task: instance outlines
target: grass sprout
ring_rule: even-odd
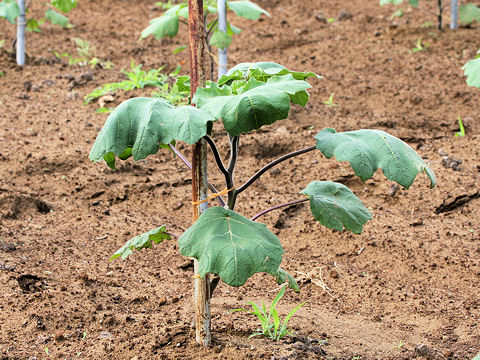
[[[244,311],[256,316],[260,322],[262,328],[250,335],[249,338],[262,335],[276,341],[281,339],[287,335],[294,335],[287,326],[290,319],[306,302],[304,302],[291,310],[282,322],[277,311],[276,306],[285,293],[286,287],[284,286],[278,293],[268,309],[268,313],[264,300],[261,307],[250,300],[248,304],[252,306],[252,310],[244,309],[241,308],[232,310],[234,312]]]

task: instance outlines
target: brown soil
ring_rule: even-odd
[[[389,19],[392,9],[379,7],[377,1],[258,0],[273,16],[255,23],[233,18],[234,23],[245,29],[230,48],[230,64],[245,61],[274,61],[294,69],[315,71],[326,78],[312,82],[311,100],[306,109],[294,108],[290,118],[243,138],[237,183],[277,155],[313,144],[312,136],[325,126],[347,131],[364,127],[383,129],[407,141],[430,165],[438,177],[438,186],[431,190],[425,175],[419,176],[409,191],[398,188],[380,174],[364,183],[353,176],[349,167],[310,152],[265,175],[248,194],[241,195],[238,211],[249,216],[276,203],[291,200],[312,180],[330,179],[344,182],[370,207],[374,217],[359,236],[326,229],[314,222],[306,206],[269,213],[261,219],[278,235],[285,248],[284,267],[302,281],[301,293],[287,292],[280,305],[282,315],[301,301],[309,301],[290,322],[298,336],[278,342],[260,338],[246,339],[259,326],[254,318],[244,313],[228,313],[250,301],[272,300],[277,287],[272,278],[257,273],[241,289],[220,285],[212,302],[214,345],[209,349],[196,345],[192,331],[192,270],[189,261],[181,256],[174,240],[135,254],[126,261],[107,262],[110,255],[130,237],[165,223],[173,233],[182,233],[191,223],[189,170],[165,151],[144,161],[120,163],[117,172],[87,160],[90,147],[107,116],[94,114],[97,104],[82,105],[82,97],[101,84],[122,79],[120,70],[134,60],[148,69],[165,65],[166,72],[185,62],[185,53],[172,55],[172,50],[186,42],[186,29],[175,39],[136,41],[148,18],[160,15],[151,1],[82,1],[70,15],[75,27],[67,31],[45,24],[41,34],[28,34],[28,64],[19,70],[5,48],[14,35],[14,28],[1,20],[1,36],[8,40],[0,52],[0,117],[0,359],[203,359],[311,359],[315,358],[356,359],[470,359],[480,351],[480,196],[480,97],[477,89],[467,87],[461,68],[478,50],[478,25],[453,31],[420,26],[431,16],[421,11],[408,12],[401,18]],[[55,60],[52,52],[75,54],[74,36],[89,40],[97,47],[96,56],[114,62],[114,69],[106,70],[67,65]],[[315,15],[337,18],[342,9],[354,17],[323,24]],[[467,136],[455,138],[458,114],[465,121]],[[114,105],[132,96],[150,94],[148,90],[117,94]],[[410,52],[419,38],[430,44],[424,52]],[[224,154],[228,153],[226,138],[219,133],[215,136]],[[323,102],[334,92],[335,107],[326,107]],[[221,176],[214,174],[211,181],[220,185]],[[188,146],[179,146],[188,155]]]

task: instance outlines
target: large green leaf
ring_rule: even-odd
[[[175,14],[165,14],[161,16],[150,21],[150,25],[142,31],[140,39],[143,39],[152,34],[157,40],[166,36],[173,37],[178,34],[179,26],[179,16]]]
[[[326,227],[342,231],[344,228],[357,234],[361,233],[363,229],[363,225],[372,218],[371,214],[364,206],[360,199],[353,194],[345,185],[329,181],[312,181],[301,193],[309,197],[311,210],[316,220]]]
[[[227,5],[230,10],[234,11],[236,15],[246,18],[250,20],[257,20],[263,14],[267,15],[265,16],[271,17],[268,12],[257,5],[249,1],[227,1]]]
[[[77,6],[77,1],[75,0],[52,0],[51,4],[60,11],[66,13],[67,13]]]
[[[209,123],[216,120],[208,113],[191,106],[185,106],[175,107],[165,100],[160,98],[148,98],[140,97],[127,100],[118,106],[109,116],[93,145],[90,154],[90,159],[95,162],[104,159],[110,167],[115,168],[115,154],[122,159],[128,158],[131,154],[135,160],[139,160],[157,152],[162,144],[168,144],[174,141],[183,141],[189,144],[193,144],[206,135]]]
[[[239,94],[231,94],[231,90],[227,86],[221,87],[211,84],[209,88],[199,88],[196,93],[192,101],[200,108],[210,112],[215,118],[223,120],[224,127],[231,136],[236,136],[242,133],[246,133],[254,129],[258,129],[264,125],[272,124],[275,121],[287,118],[290,110],[290,96],[300,91],[304,91],[310,87],[309,83],[301,80],[295,80],[291,74],[281,76],[275,76],[268,79],[267,82],[260,82],[254,79],[250,79],[242,89]]]
[[[249,277],[255,273],[264,272],[277,275],[284,251],[277,237],[267,229],[264,224],[254,222],[233,211],[219,207],[209,207],[198,219],[179,239],[179,245],[182,255],[196,258],[199,263],[199,274],[202,278],[207,273],[217,273],[225,283],[232,286],[242,286]]]
[[[1,2],[0,3],[0,17],[2,17],[9,21],[9,22],[13,24],[15,23],[15,19],[20,15],[20,10],[16,1],[12,0],[6,0]]]
[[[154,242],[156,244],[172,238],[166,231],[165,225],[157,228],[137,236],[129,240],[118,250],[114,254],[110,259],[110,261],[116,258],[121,257],[124,259],[131,255],[134,250],[140,250],[143,248],[151,248]]]
[[[69,23],[69,19],[65,16],[51,9],[47,9],[45,15],[46,19],[47,19],[53,24],[58,25],[62,27],[66,27]]]
[[[467,85],[471,86],[478,87],[480,88],[480,50],[479,53],[476,57],[476,58],[469,61],[465,64],[463,68],[465,76],[467,76]]]
[[[466,24],[470,24],[474,21],[480,21],[480,8],[475,4],[469,3],[471,4],[461,5],[459,8],[459,17],[461,22]]]
[[[378,168],[382,169],[385,176],[389,179],[395,181],[406,188],[409,188],[413,182],[417,174],[425,171],[431,182],[432,189],[436,184],[435,175],[414,150],[401,140],[381,130],[361,130],[338,133],[333,129],[327,128],[320,131],[315,137],[316,141],[316,147],[328,158],[335,156],[338,161],[348,161],[354,170],[356,175],[364,181],[372,177],[374,173]]]

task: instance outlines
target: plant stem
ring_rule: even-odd
[[[237,160],[238,156],[240,134],[232,138],[229,134],[230,145],[231,147],[230,158],[228,167],[229,179],[229,183],[227,183],[227,188],[230,189],[234,187],[234,173]],[[234,210],[235,202],[235,190],[228,193],[227,202],[228,207],[230,210]]]
[[[226,181],[227,185],[227,188],[231,188],[229,187],[229,182],[231,182],[230,175],[228,171],[223,164],[217,147],[214,141],[207,135],[203,137],[205,139],[209,145],[211,149],[218,167],[220,171],[224,174]]]
[[[278,205],[275,206],[262,211],[251,218],[251,221],[253,221],[257,219],[257,218],[270,212],[280,208],[285,207],[296,205],[310,200],[307,198],[305,199],[301,199],[286,203]]]
[[[442,0],[438,0],[438,10],[439,8],[438,17],[438,29],[441,30],[442,28],[442,12],[443,14]]]
[[[190,170],[192,169],[192,165],[191,164],[179,151],[176,147],[171,144],[169,144],[170,149],[185,163]],[[209,182],[208,185],[209,189],[214,193],[218,193],[219,192],[214,185]],[[225,202],[221,196],[217,196],[217,202],[218,200],[220,206],[224,207],[225,206]]]
[[[214,28],[217,23],[218,19],[215,19],[208,30],[206,32],[206,38],[208,39],[210,35],[210,34]]]
[[[246,182],[240,187],[236,190],[233,191],[233,206],[235,203],[236,197],[245,190],[254,182],[259,178],[267,171],[276,165],[290,158],[306,153],[311,151],[316,150],[316,146],[312,146],[307,148],[290,153],[283,156],[277,159],[266,165],[255,174]]]

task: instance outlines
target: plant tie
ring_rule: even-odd
[[[193,202],[192,201],[192,205],[198,205],[213,199],[218,198],[216,197],[225,195],[231,191],[235,189],[235,186],[229,189],[225,188],[225,189],[217,193],[215,193],[205,199],[199,201]]]

